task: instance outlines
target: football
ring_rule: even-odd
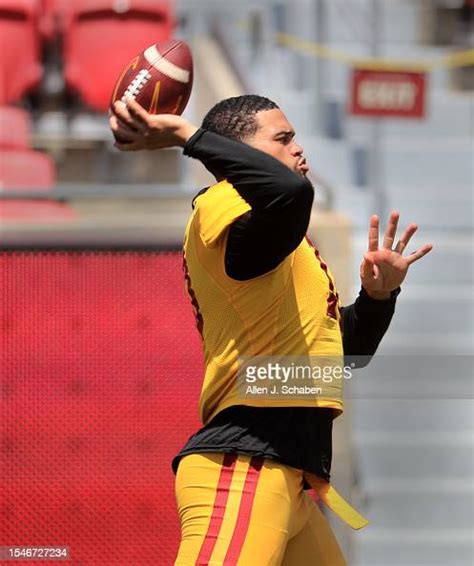
[[[151,114],[166,113],[179,115],[184,111],[191,93],[193,81],[193,64],[191,51],[187,44],[180,40],[174,39],[167,42],[154,44],[132,59],[120,74],[112,94],[111,104],[128,96],[133,98]]]

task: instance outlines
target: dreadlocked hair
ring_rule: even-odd
[[[257,127],[255,116],[258,112],[273,109],[279,109],[278,105],[269,99],[258,95],[244,95],[225,99],[218,103],[207,113],[202,123],[202,128],[235,140],[242,141],[256,133]]]

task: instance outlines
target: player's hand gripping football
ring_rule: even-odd
[[[394,245],[399,217],[399,213],[394,211],[390,216],[389,222],[384,237],[382,247],[379,247],[379,218],[375,215],[371,216],[368,237],[368,248],[360,267],[360,274],[362,285],[367,293],[374,299],[385,299],[390,297],[390,293],[401,285],[406,276],[409,266],[430,252],[432,248],[432,244],[426,244],[407,256],[402,255],[410,240],[417,230],[417,224],[410,224],[406,229],[395,246]]]
[[[187,140],[196,132],[198,128],[180,116],[171,114],[150,114],[132,98],[127,98],[126,103],[119,101],[114,103],[110,113],[109,124],[117,141],[115,145],[121,151],[154,150],[178,146],[184,146]]]

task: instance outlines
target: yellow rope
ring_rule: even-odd
[[[282,33],[276,34],[278,43],[301,53],[317,57],[333,60],[356,67],[362,67],[377,70],[388,70],[395,71],[399,70],[426,71],[430,71],[437,68],[450,67],[462,67],[474,65],[474,49],[462,51],[446,55],[432,60],[420,61],[380,58],[358,58],[348,53],[338,50],[288,34]]]

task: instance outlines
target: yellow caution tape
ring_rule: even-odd
[[[474,49],[462,51],[446,55],[430,61],[423,61],[403,60],[383,58],[358,58],[348,53],[328,47],[318,43],[302,39],[292,35],[279,32],[276,36],[278,43],[301,53],[321,58],[329,59],[353,66],[376,70],[407,71],[415,71],[424,72],[433,70],[437,68],[450,67],[465,67],[474,65]]]

